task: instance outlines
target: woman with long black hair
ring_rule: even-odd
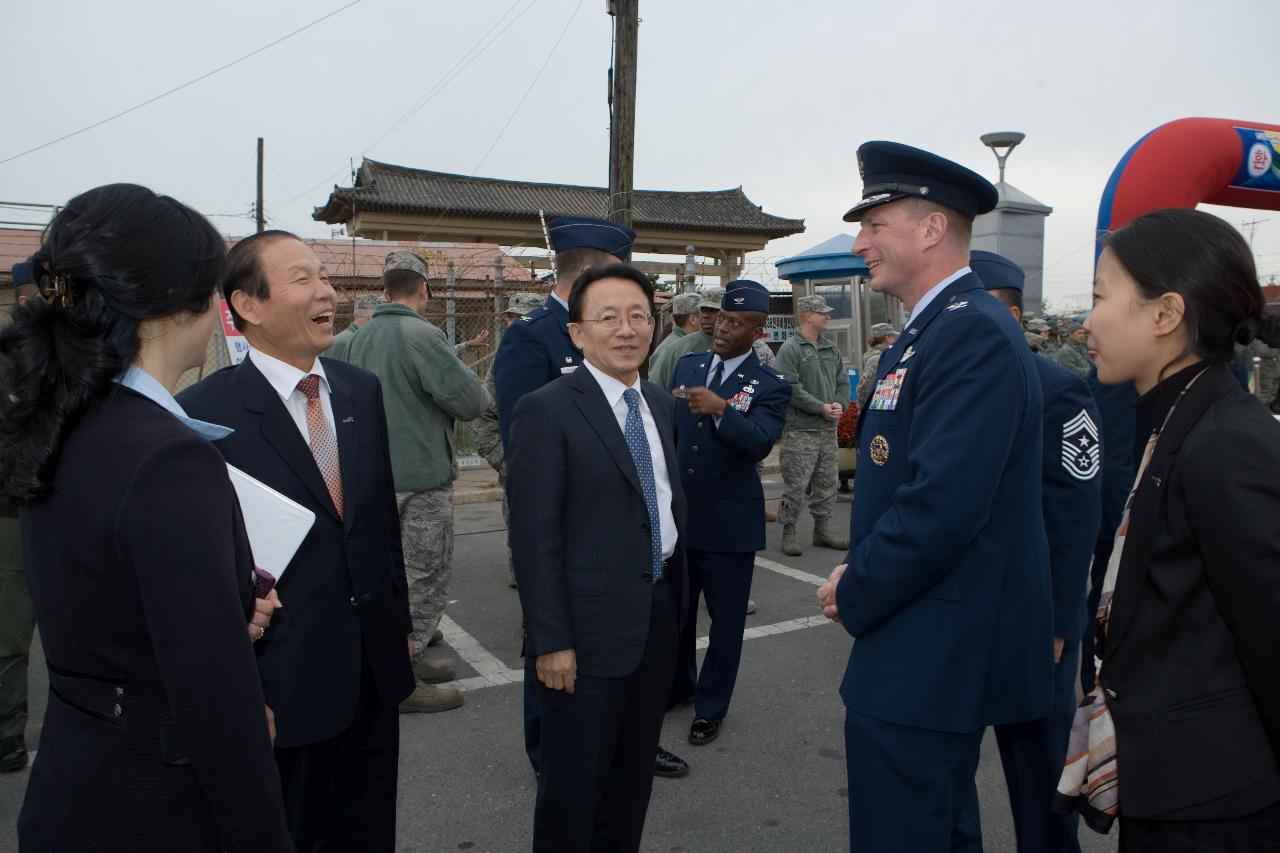
[[[240,512],[221,456],[210,442],[221,428],[188,419],[171,396],[183,371],[202,364],[218,312],[214,291],[226,261],[225,241],[203,217],[175,200],[131,184],[102,186],[72,199],[52,221],[34,261],[47,294],[14,309],[12,323],[0,331],[0,483],[20,504],[22,554],[49,672],[50,692],[41,737],[18,827],[22,850],[160,851],[291,850],[251,640],[261,635],[269,609],[253,607],[253,562]]]
[[[1140,395],[1135,406],[1154,425],[1118,531],[1101,596],[1097,651],[1101,664],[1097,687],[1076,718],[1058,805],[1080,808],[1091,827],[1104,831],[1119,817],[1121,851],[1157,851],[1161,853],[1280,850],[1280,426],[1260,402],[1243,390],[1229,368],[1237,342],[1280,343],[1280,320],[1266,314],[1251,252],[1239,233],[1218,217],[1194,210],[1163,210],[1145,214],[1110,236],[1097,264],[1093,310],[1085,324],[1099,379],[1107,385],[1133,381]]]

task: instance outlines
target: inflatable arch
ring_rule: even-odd
[[[1280,125],[1212,118],[1183,118],[1161,125],[1143,136],[1129,149],[1113,170],[1102,195],[1097,222],[1098,235],[1117,229],[1145,211],[1169,207],[1193,208],[1200,203],[1280,211]]]

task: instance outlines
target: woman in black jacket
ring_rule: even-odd
[[[219,429],[187,418],[171,395],[182,373],[202,363],[219,308],[214,290],[226,260],[224,240],[203,217],[174,200],[138,186],[121,184],[93,189],[73,199],[55,217],[34,260],[48,292],[14,309],[13,322],[0,332],[0,483],[19,501],[23,558],[49,671],[50,691],[41,738],[17,828],[23,851],[290,851],[279,783],[251,641],[261,635],[265,619],[253,613],[253,563],[238,506],[222,458],[210,441]]]
[[[1078,718],[1061,790],[1098,830],[1120,817],[1120,851],[1280,851],[1280,514],[1280,426],[1260,402],[1243,390],[1229,369],[1236,344],[1259,338],[1274,345],[1280,337],[1280,322],[1266,315],[1250,249],[1238,233],[1221,219],[1194,210],[1163,210],[1142,215],[1110,237],[1098,261],[1093,310],[1085,325],[1099,378],[1106,385],[1133,381],[1141,395],[1135,406],[1155,426],[1119,529],[1099,608],[1099,687]]]

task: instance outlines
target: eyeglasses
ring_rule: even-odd
[[[599,324],[602,328],[612,331],[620,329],[625,319],[628,326],[632,328],[645,328],[653,325],[654,319],[652,315],[636,311],[623,316],[615,314],[607,313],[593,320],[584,320],[580,322],[591,322]]]

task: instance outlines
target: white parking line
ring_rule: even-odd
[[[755,560],[755,565],[762,568],[781,574],[788,577],[818,586],[826,583],[827,578],[815,575],[757,556]]]
[[[522,668],[509,668],[446,614],[441,617],[440,627],[447,643],[467,664],[478,672],[476,676],[456,680],[442,685],[471,691],[523,682],[524,672]],[[766,625],[749,627],[744,630],[744,641],[833,624],[820,614]],[[818,587],[826,582],[826,578],[816,576],[758,556],[754,562],[757,566]],[[704,635],[696,640],[696,649],[706,649],[710,639]]]

